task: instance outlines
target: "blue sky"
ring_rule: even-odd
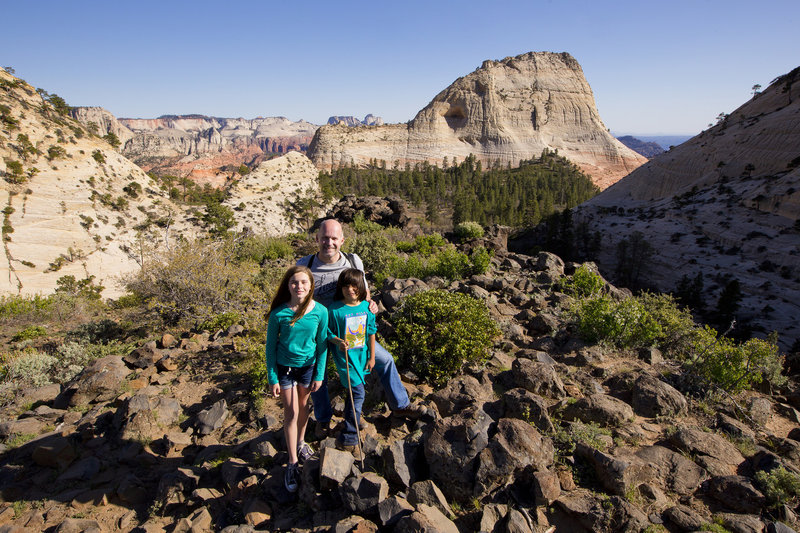
[[[800,2],[794,0],[739,1],[705,0],[663,2],[594,0],[534,1],[317,1],[306,2],[142,0],[136,2],[43,0],[35,2],[0,0],[3,28],[0,34],[0,66],[12,66],[21,79],[63,97],[71,105],[100,105],[119,117],[153,118],[163,114],[201,114],[225,117],[279,116],[321,124],[331,115],[380,115],[388,122],[407,122],[437,94],[457,78],[473,71],[486,59],[499,59],[532,51],[568,52],[578,60],[594,93],[602,120],[616,134],[696,134],[722,112],[730,112],[748,99],[754,83],[766,87],[772,79],[800,65]]]

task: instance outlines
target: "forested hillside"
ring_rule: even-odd
[[[399,195],[418,208],[424,208],[428,222],[447,225],[449,215],[453,225],[466,221],[475,221],[484,225],[497,224],[519,226],[535,224],[558,209],[575,206],[597,194],[599,190],[581,170],[556,152],[545,150],[539,158],[522,161],[517,168],[497,164],[485,170],[473,155],[460,162],[444,160],[441,168],[425,163],[387,169],[385,161],[374,161],[366,168],[348,166],[320,174],[320,187],[327,198],[338,198],[346,194],[367,195]]]

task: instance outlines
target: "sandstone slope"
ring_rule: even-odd
[[[482,66],[470,74],[457,80],[439,94],[407,124],[352,128],[337,125],[320,127],[309,147],[309,156],[318,168],[327,169],[350,164],[364,165],[372,159],[403,163],[428,162],[440,165],[445,158],[462,160],[471,153],[487,164],[498,160],[504,165],[539,156],[544,149],[557,150],[587,172],[601,188],[607,187],[645,162],[645,158],[624,146],[611,135],[600,119],[591,90],[577,61],[567,53],[533,52],[497,61],[486,60]]]
[[[0,125],[0,201],[4,210],[4,248],[0,265],[0,293],[32,294],[53,291],[58,278],[72,274],[78,279],[94,276],[107,287],[104,296],[108,297],[120,294],[119,275],[139,268],[135,258],[145,244],[149,248],[161,246],[181,232],[191,231],[180,209],[171,202],[142,170],[114,150],[103,140],[89,134],[81,124],[57,112],[28,84],[0,70],[0,103],[3,107],[3,121]],[[87,118],[97,120],[101,115],[89,113]]]
[[[304,198],[316,198],[319,194],[318,171],[306,156],[298,152],[290,152],[284,156],[264,162],[231,186],[229,190],[229,195],[224,204],[233,209],[237,224],[236,231],[248,228],[254,232],[269,235],[281,235],[297,231],[301,228],[296,218],[292,216],[293,211],[285,206],[286,202],[292,203]],[[312,209],[310,221],[317,217],[318,213]]]
[[[638,231],[655,250],[655,255],[642,273],[643,281],[662,290],[673,290],[683,275],[705,274],[707,308],[713,308],[726,281],[735,277],[741,283],[744,297],[738,319],[752,322],[764,332],[777,330],[785,347],[800,339],[800,330],[796,318],[800,312],[800,233],[796,222],[800,216],[800,80],[800,68],[773,81],[769,87],[733,112],[724,120],[695,137],[650,161],[610,188],[577,208],[575,218],[602,232],[603,242],[600,264],[609,273],[617,266],[616,247],[619,241]]]

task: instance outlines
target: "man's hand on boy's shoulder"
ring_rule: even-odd
[[[369,310],[373,315],[377,315],[379,310],[378,304],[374,300],[370,300],[369,303]]]

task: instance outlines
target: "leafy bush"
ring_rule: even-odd
[[[402,367],[411,369],[418,375],[436,386],[440,386],[457,373],[465,363],[487,360],[492,341],[499,333],[499,329],[491,319],[485,304],[466,295],[436,289],[411,295],[403,300],[391,320],[394,326],[394,336],[391,346]]]
[[[396,249],[387,237],[381,232],[369,232],[356,235],[350,242],[349,251],[357,254],[363,261],[366,271],[371,273],[378,284],[382,284],[383,280],[388,276],[393,275],[391,268],[393,262],[393,258],[396,257]]]
[[[462,242],[471,239],[484,237],[484,230],[482,226],[476,222],[470,221],[465,221],[455,225],[454,232],[455,236]]]
[[[12,336],[12,341],[17,342],[36,338],[48,335],[45,327],[41,326],[33,326],[33,325],[25,328]]]
[[[779,347],[772,341],[752,338],[740,344],[727,337],[717,337],[717,331],[708,326],[696,329],[691,356],[685,362],[697,375],[729,391],[737,392],[761,383],[765,379],[772,384],[778,386],[786,382],[786,378],[780,374],[783,364],[783,357],[779,353]]]
[[[106,161],[104,154],[99,150],[95,150],[92,152],[92,156],[95,161],[103,165]]]
[[[32,352],[30,353],[25,353],[13,359],[6,367],[6,379],[18,386],[25,384],[37,387],[43,386],[51,383],[50,374],[52,370],[58,362],[58,358],[39,352]]]
[[[560,284],[564,293],[579,298],[585,298],[593,296],[600,293],[605,284],[601,276],[590,269],[585,265],[581,265],[572,276],[563,278]]]
[[[351,224],[352,229],[357,235],[381,231],[384,228],[379,224],[372,221],[366,220],[362,212],[357,212]]]
[[[128,276],[124,280],[127,290],[142,299],[148,308],[168,324],[197,325],[226,312],[239,312],[243,317],[249,312],[260,314],[259,308],[267,299],[264,287],[256,282],[261,271],[256,263],[249,261],[236,262],[233,244],[230,240],[220,241],[198,241],[184,242],[160,255],[153,255],[145,260],[143,268],[138,272]]]
[[[267,261],[272,261],[285,258],[287,259],[295,257],[295,250],[289,241],[285,238],[264,236],[251,236],[243,239],[237,243],[235,252],[237,260],[241,261],[246,259],[261,264]]]
[[[755,479],[757,484],[764,494],[767,500],[767,505],[771,508],[775,508],[787,504],[794,508],[800,498],[800,476],[788,471],[782,466],[769,472],[763,471],[756,472]]]
[[[224,330],[233,325],[239,323],[241,319],[239,314],[235,312],[225,312],[208,319],[200,324],[200,329],[212,332],[219,330]]]
[[[680,307],[671,296],[644,293],[639,296],[617,301],[607,296],[595,296],[578,301],[571,311],[580,335],[586,340],[592,342],[606,342],[622,348],[632,348],[656,346],[680,361],[694,375],[729,391],[739,391],[756,385],[765,379],[777,387],[787,380],[781,373],[784,358],[779,352],[776,338],[765,340],[754,338],[739,344],[726,337],[719,337],[716,330],[708,326],[699,327],[695,324],[688,310]]]

